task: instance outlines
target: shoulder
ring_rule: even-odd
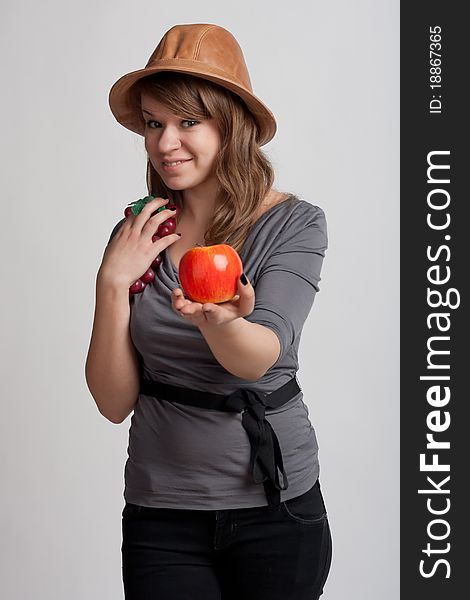
[[[293,221],[296,222],[299,227],[303,229],[310,229],[320,236],[324,236],[326,245],[327,241],[327,224],[325,212],[320,206],[312,204],[304,200],[299,199],[296,210],[293,214]]]
[[[323,209],[319,206],[298,198],[281,235],[281,241],[284,251],[297,252],[305,252],[323,255],[328,247],[328,240],[326,216]]]
[[[294,194],[289,194],[287,198],[269,208],[261,219],[262,223],[272,234],[274,233],[279,244],[289,240],[309,240],[317,245],[327,246],[327,224],[324,210],[319,206],[300,198]]]
[[[305,219],[306,224],[314,222],[326,222],[326,218],[324,210],[319,206],[311,203],[305,200],[301,199],[296,196],[291,196],[294,200],[295,207],[292,214],[297,220]]]

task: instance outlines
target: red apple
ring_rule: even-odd
[[[214,245],[194,247],[187,251],[180,260],[179,269],[179,277],[185,295],[191,300],[202,303],[220,303],[230,300],[236,295],[238,280],[243,271],[243,267],[240,257],[232,246],[225,244],[218,244]]]

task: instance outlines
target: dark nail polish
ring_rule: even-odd
[[[183,235],[180,233],[175,232],[177,233],[175,234],[181,237]]]
[[[244,273],[242,273],[242,275],[240,277],[240,281],[241,281],[243,285],[247,285],[248,281]]]

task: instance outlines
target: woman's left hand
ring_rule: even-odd
[[[255,301],[255,296],[254,289],[249,281],[244,285],[239,279],[238,284],[238,294],[231,300],[219,304],[211,303],[205,303],[203,304],[186,299],[181,289],[177,288],[172,291],[172,307],[175,312],[198,327],[206,325],[222,325],[238,318],[247,316],[253,312]]]

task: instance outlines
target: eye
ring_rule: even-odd
[[[153,128],[157,128],[155,127],[154,127],[150,124],[157,123],[159,127],[160,125],[161,124],[157,121],[150,120],[145,122],[146,126],[152,129]]]
[[[184,119],[183,124],[187,124],[187,128],[193,127],[199,123],[199,121],[193,120],[185,120]]]
[[[182,127],[185,128],[191,128],[200,123],[198,122],[200,121],[186,119],[181,121]],[[145,125],[149,128],[152,129],[161,128],[161,123],[157,121],[153,120],[147,120],[149,121],[145,121]]]

